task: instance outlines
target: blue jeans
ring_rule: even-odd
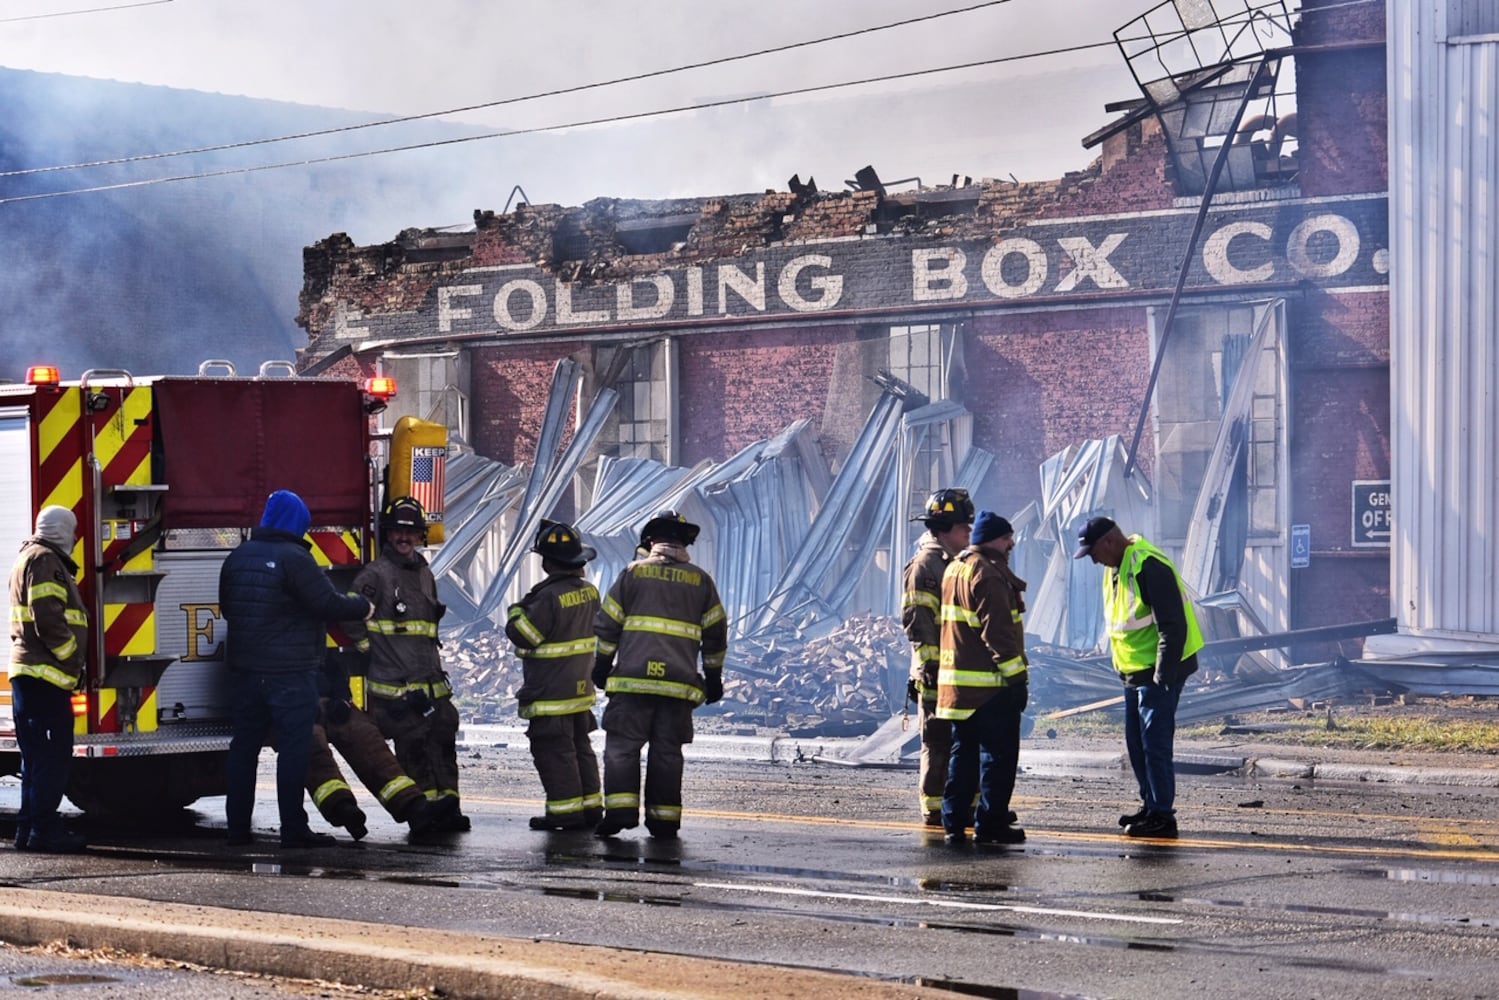
[[[1167,816],[1174,815],[1175,780],[1173,763],[1175,718],[1183,683],[1166,686],[1149,682],[1136,686],[1125,684],[1125,734],[1129,760],[1138,784],[1140,797],[1147,812]]]
[[[21,800],[17,820],[16,842],[23,845],[32,833],[44,839],[59,832],[58,810],[66,789],[73,745],[73,720],[70,692],[37,677],[16,676],[10,679],[17,743],[21,756]]]
[[[313,738],[312,733],[319,705],[315,670],[287,673],[232,672],[233,726],[227,765],[226,817],[229,836],[249,836],[260,750],[266,745],[272,728],[276,730],[277,758],[276,782],[282,842],[298,839],[308,831],[308,819],[303,804],[304,787],[310,762]]]
[[[961,833],[969,823],[975,789],[979,792],[977,809],[972,816],[976,835],[991,833],[1008,826],[1008,814],[1016,779],[1021,728],[1022,686],[1002,688],[968,718],[952,723],[953,737],[942,807],[943,828],[949,834]]]

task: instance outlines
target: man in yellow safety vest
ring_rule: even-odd
[[[1139,535],[1126,536],[1110,517],[1094,517],[1079,531],[1079,546],[1073,558],[1090,557],[1095,564],[1104,565],[1103,598],[1113,663],[1124,684],[1125,732],[1128,755],[1143,804],[1138,811],[1118,818],[1128,837],[1175,838],[1178,832],[1175,810],[1174,741],[1176,711],[1186,678],[1198,669],[1197,653],[1204,641],[1185,587],[1174,565],[1161,550]]]

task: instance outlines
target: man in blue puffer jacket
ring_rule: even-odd
[[[277,785],[282,848],[325,846],[334,843],[332,836],[311,832],[302,802],[319,699],[317,677],[324,655],[326,622],[367,618],[374,608],[362,596],[340,594],[310,554],[311,544],[303,538],[312,521],[308,508],[297,494],[281,489],[269,495],[259,527],[226,558],[219,577],[220,611],[228,626],[227,653],[234,718],[228,761],[226,815],[230,845],[249,844],[258,756],[273,726],[277,733]]]

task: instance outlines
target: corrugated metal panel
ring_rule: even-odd
[[[1499,176],[1499,39],[1446,45],[1442,40],[1448,0],[1413,0],[1387,4],[1390,153],[1392,452],[1392,597],[1401,637],[1370,641],[1370,648],[1395,654],[1412,639],[1499,643],[1499,609],[1494,582],[1499,569],[1499,516],[1495,496],[1499,466],[1499,383],[1495,270],[1499,263],[1499,217],[1496,213],[1494,179]]]

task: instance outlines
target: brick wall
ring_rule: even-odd
[[[983,503],[1009,515],[1040,496],[1039,464],[1050,456],[1085,440],[1119,434],[1129,443],[1149,373],[1149,349],[1143,312],[1135,309],[1096,309],[977,319],[968,326],[966,404],[975,413],[974,442],[997,456],[981,496]],[[1141,457],[1141,469],[1149,476],[1149,447]]]
[[[473,445],[478,453],[510,465],[533,462],[556,361],[580,349],[584,345],[555,343],[542,346],[526,345],[475,348],[472,355],[470,404]],[[563,438],[563,445],[571,438],[575,417],[575,410]]]

